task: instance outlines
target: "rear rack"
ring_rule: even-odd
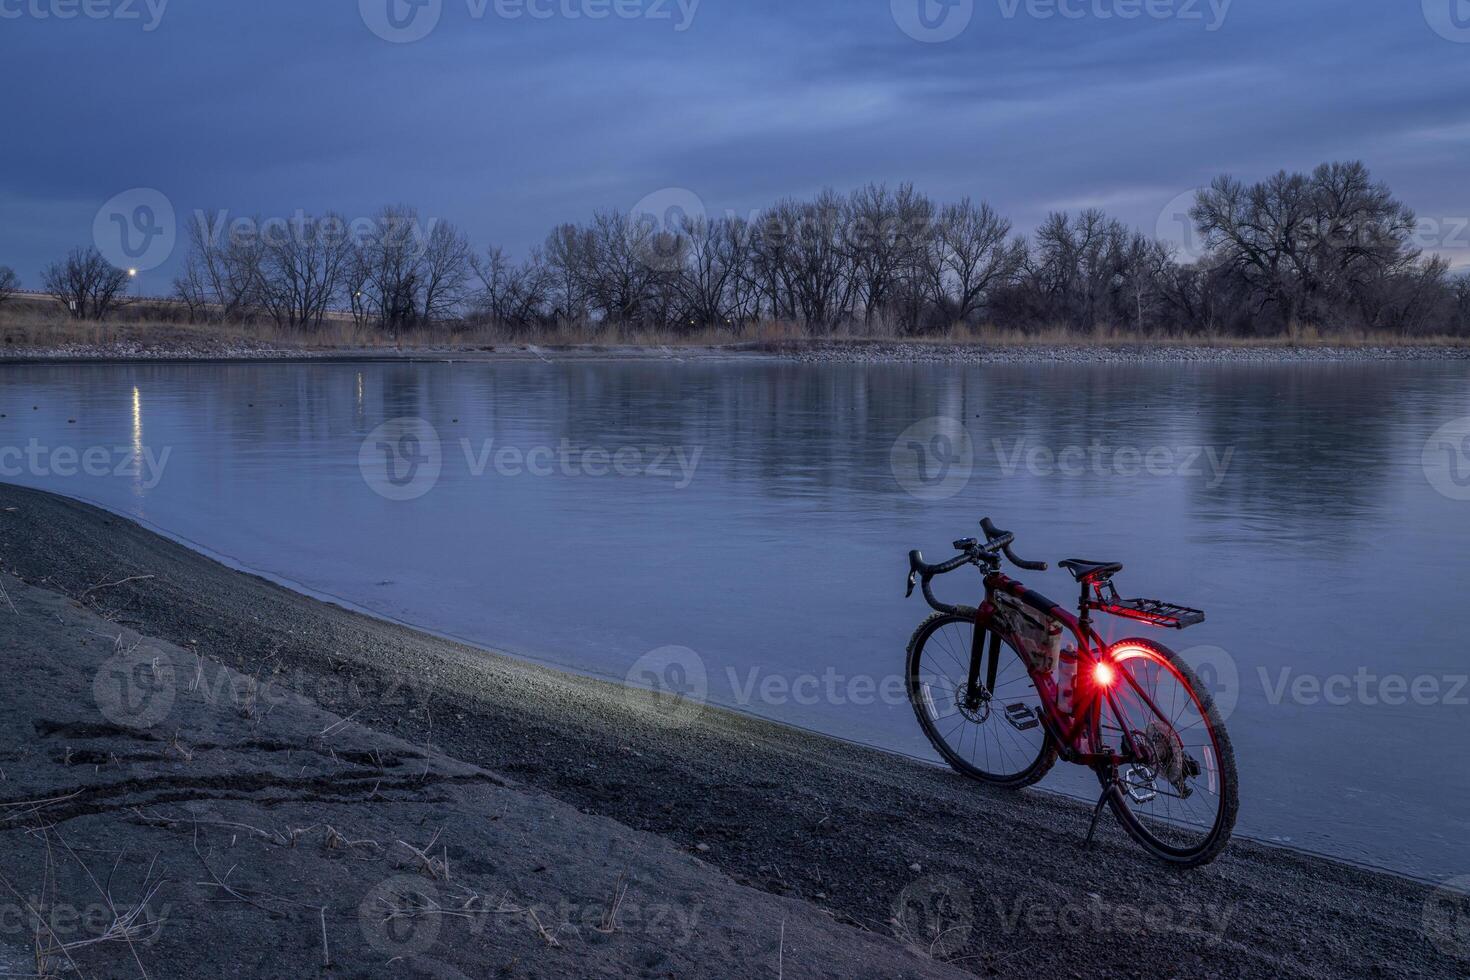
[[[1205,612],[1160,600],[1146,599],[1121,599],[1110,581],[1107,595],[1099,586],[1097,598],[1088,603],[1090,608],[1107,614],[1142,622],[1156,627],[1181,630],[1197,625],[1205,621]]]

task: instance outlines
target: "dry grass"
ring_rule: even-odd
[[[545,347],[629,346],[636,347],[713,347],[741,344],[766,349],[825,342],[858,344],[900,342],[935,346],[1032,347],[1160,346],[1171,345],[1230,348],[1255,347],[1363,347],[1367,346],[1458,347],[1470,345],[1470,339],[1444,336],[1414,337],[1356,331],[1326,332],[1306,327],[1270,337],[1175,335],[1106,329],[1084,332],[1063,328],[1023,331],[987,327],[957,327],[940,336],[899,337],[884,329],[842,329],[829,334],[814,334],[797,322],[769,321],[737,329],[706,327],[683,332],[608,327],[597,324],[565,324],[535,333],[515,332],[492,326],[435,328],[406,332],[396,339],[372,329],[360,329],[350,320],[331,320],[318,331],[282,329],[271,323],[189,324],[141,321],[93,322],[77,321],[52,314],[0,309],[0,357],[5,351],[86,347],[138,346],[195,351],[247,348],[305,351],[471,349],[532,345]]]

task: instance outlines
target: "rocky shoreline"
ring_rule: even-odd
[[[1470,345],[1415,345],[1249,344],[1205,345],[1176,344],[996,345],[991,346],[917,342],[860,341],[760,342],[692,346],[674,345],[641,346],[608,344],[567,346],[516,344],[471,347],[447,346],[400,348],[329,348],[275,347],[239,341],[157,345],[133,341],[108,344],[87,344],[31,348],[6,348],[0,352],[0,363],[81,362],[254,361],[546,361],[766,359],[800,363],[868,364],[1199,363],[1335,363],[1470,360]]]

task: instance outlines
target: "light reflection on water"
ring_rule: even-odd
[[[412,623],[593,674],[622,678],[644,653],[671,645],[692,648],[704,659],[714,700],[822,731],[928,757],[908,704],[884,695],[902,674],[904,645],[926,608],[902,598],[908,548],[938,559],[985,514],[1017,532],[1023,557],[1124,560],[1123,590],[1207,607],[1209,622],[1166,643],[1226,651],[1204,657],[1219,694],[1238,702],[1229,721],[1243,777],[1242,830],[1434,877],[1470,872],[1470,775],[1463,763],[1470,720],[1469,660],[1458,635],[1470,506],[1435,491],[1423,468],[1425,441],[1447,421],[1470,414],[1470,380],[1463,365],[812,366],[726,363],[15,366],[0,370],[0,446],[111,446],[134,460],[169,453],[157,486],[139,476],[60,477],[31,470],[0,478],[94,499],[254,568]],[[442,474],[418,500],[392,501],[370,490],[358,461],[364,438],[388,419],[424,418],[442,438]],[[955,497],[927,501],[905,492],[895,475],[891,451],[905,429],[938,415],[960,420],[974,447],[974,472]],[[1021,577],[1063,601],[1075,596],[1071,580],[1058,572]],[[973,602],[977,581],[956,576],[939,591]],[[616,475],[618,451],[639,450],[638,475]],[[1057,773],[1047,784],[1082,792],[1090,777]],[[541,457],[553,459],[547,476],[528,472]]]

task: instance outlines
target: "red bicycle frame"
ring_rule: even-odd
[[[1107,659],[1107,645],[1091,625],[1088,587],[1084,584],[1079,617],[1054,601],[997,571],[985,576],[986,598],[976,612],[971,671],[977,675],[984,652],[989,654],[987,688],[993,691],[1002,637],[1018,652],[1025,649],[1022,638],[1012,633],[1003,633],[997,628],[1005,625],[992,598],[997,593],[1004,593],[1049,618],[1060,622],[1076,640],[1077,673],[1073,712],[1069,714],[1060,709],[1057,685],[1050,671],[1040,668],[1029,656],[1021,658],[1041,698],[1043,710],[1040,719],[1057,743],[1065,761],[1086,765],[1117,764],[1128,761],[1128,757],[1093,750],[1103,745],[1101,707],[1105,697],[1118,717],[1122,716],[1103,677],[1128,673],[1116,670]],[[989,652],[982,649],[987,636],[991,639]],[[971,677],[972,691],[979,676]]]

